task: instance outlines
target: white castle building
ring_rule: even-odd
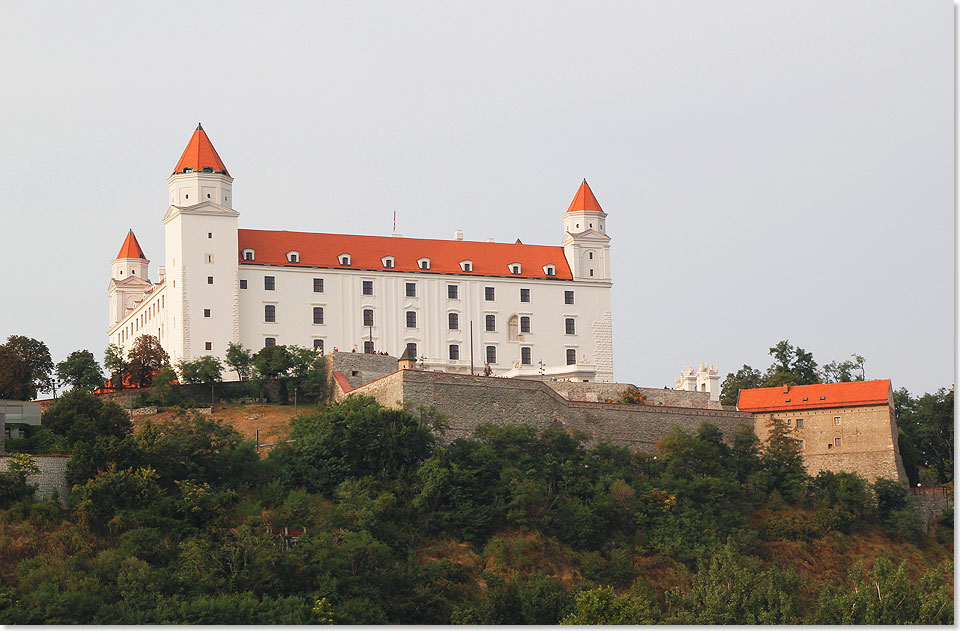
[[[408,348],[426,368],[455,372],[478,372],[488,363],[497,375],[566,378],[581,381],[613,381],[610,239],[606,231],[607,218],[585,179],[562,218],[563,232],[561,246],[466,241],[459,230],[451,240],[240,229],[232,195],[233,180],[202,127],[198,126],[169,179],[169,206],[163,218],[166,252],[155,283],[149,280],[149,263],[131,229],[111,267],[109,341],[128,350],[139,335],[156,335],[174,363],[207,355],[224,358],[228,344],[235,341],[255,351],[265,346],[295,344],[323,350],[352,350],[399,355]]]

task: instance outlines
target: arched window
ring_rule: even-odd
[[[448,313],[448,330],[459,330],[459,314],[454,312]]]
[[[513,262],[508,266],[511,273],[517,275],[521,274],[522,268],[521,264],[517,262]]]
[[[395,268],[395,260],[393,256],[386,256],[381,258],[381,261],[384,268]]]
[[[299,252],[295,251],[291,251],[286,254],[287,261],[290,263],[300,263],[300,256]]]
[[[242,257],[244,261],[255,261],[255,250],[249,248],[242,251]]]
[[[418,267],[422,270],[430,270],[430,259],[425,257],[418,259]]]
[[[459,262],[462,271],[467,272],[471,272],[473,269],[473,262],[470,260],[464,260]]]
[[[350,254],[340,254],[338,258],[340,265],[349,266],[351,265],[351,258]]]
[[[555,266],[553,265],[546,265],[542,267],[546,276],[554,276],[556,275]]]

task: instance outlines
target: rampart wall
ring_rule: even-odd
[[[40,470],[38,474],[27,476],[27,483],[38,486],[33,496],[38,500],[45,500],[50,498],[55,489],[61,501],[66,501],[70,490],[65,477],[66,466],[70,456],[34,456],[34,459]],[[7,471],[12,457],[0,457],[0,471]]]

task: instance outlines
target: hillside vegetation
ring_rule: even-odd
[[[882,479],[872,486],[854,474],[806,475],[795,445],[777,426],[763,451],[748,427],[726,445],[716,427],[704,424],[696,433],[671,432],[650,455],[603,443],[587,450],[583,436],[525,426],[482,425],[471,438],[442,446],[437,436],[445,421],[429,410],[384,410],[370,398],[352,397],[340,405],[305,409],[289,426],[290,442],[259,458],[251,441],[221,420],[191,416],[130,425],[117,422],[116,407],[80,393],[65,396],[47,413],[74,453],[67,475],[74,489],[66,508],[57,501],[33,502],[25,480],[28,458],[0,477],[0,620],[4,624],[305,624],[309,623],[620,624],[670,623],[677,624],[951,624],[953,620],[952,511],[925,532],[903,486]]]

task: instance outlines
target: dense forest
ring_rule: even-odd
[[[44,416],[44,427],[71,446],[69,501],[34,501],[26,478],[33,466],[29,457],[17,457],[0,481],[0,624],[305,624],[309,623],[622,624],[888,624],[953,622],[953,511],[941,515],[927,531],[904,486],[883,479],[871,485],[852,473],[806,474],[796,445],[783,427],[774,426],[770,443],[762,446],[748,427],[725,443],[716,427],[704,424],[695,434],[674,430],[649,454],[601,443],[588,448],[585,436],[523,426],[482,425],[472,437],[444,445],[437,438],[446,421],[429,410],[389,410],[367,398],[353,397],[338,405],[311,405],[291,422],[291,441],[263,455],[232,428],[214,419],[186,414],[164,426],[144,422],[135,432],[122,408],[77,390],[62,397]]]

